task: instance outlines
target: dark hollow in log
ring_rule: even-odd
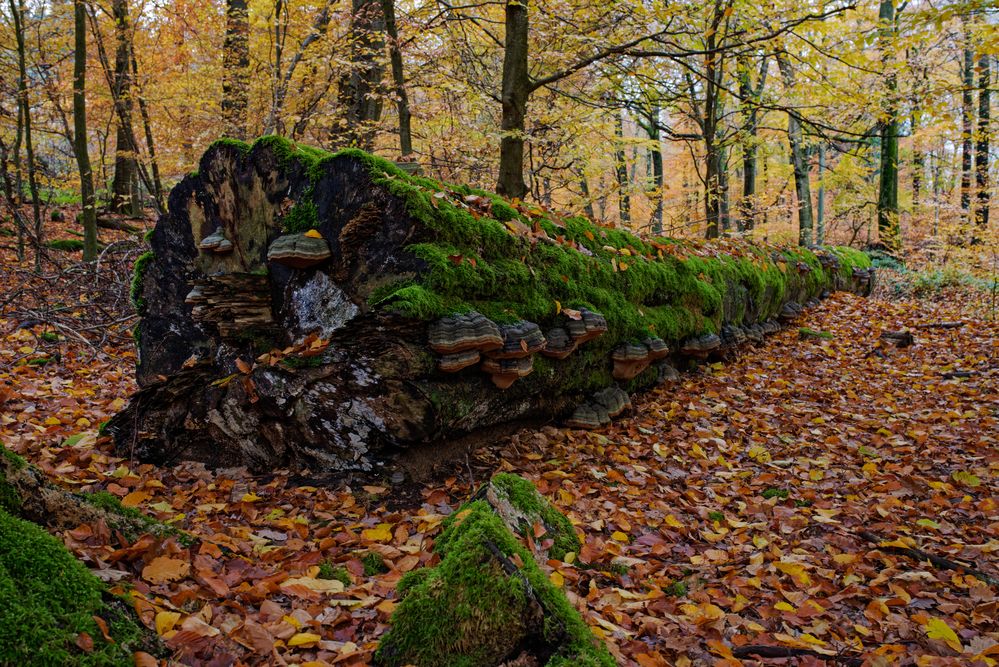
[[[644,241],[622,231],[509,203],[494,195],[407,174],[388,162],[352,149],[331,155],[267,136],[250,145],[226,140],[215,143],[202,158],[199,172],[184,179],[171,193],[169,212],[159,220],[151,236],[151,251],[137,262],[132,294],[141,317],[137,332],[140,390],[108,426],[120,453],[158,463],[190,458],[218,466],[245,464],[258,470],[286,464],[318,471],[375,470],[386,459],[417,444],[442,442],[500,425],[570,416],[583,408],[579,423],[597,425],[623,409],[625,399],[597,393],[616,385],[629,393],[676,374],[673,368],[719,354],[741,341],[756,341],[830,290],[869,291],[873,277],[865,254],[843,248],[787,249],[727,240],[707,246],[668,239]]]

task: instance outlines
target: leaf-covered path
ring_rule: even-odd
[[[760,651],[795,656],[764,664],[853,664],[995,664],[999,657],[999,510],[996,491],[999,484],[999,325],[968,310],[968,294],[956,292],[934,301],[888,301],[835,295],[796,323],[832,337],[806,337],[789,328],[765,344],[638,398],[634,415],[596,433],[550,428],[518,434],[491,452],[479,451],[418,492],[423,501],[389,510],[386,487],[360,486],[332,490],[292,484],[282,472],[263,478],[183,464],[164,470],[114,459],[92,432],[131,390],[131,353],[108,347],[95,356],[73,344],[47,342],[1,319],[0,376],[3,403],[0,439],[59,481],[76,490],[107,490],[130,505],[192,533],[194,542],[143,537],[132,543],[102,526],[82,526],[64,536],[69,547],[116,587],[133,586],[142,620],[158,629],[183,662],[195,664],[365,664],[394,605],[394,585],[402,573],[432,562],[430,546],[441,522],[491,470],[512,470],[531,478],[580,527],[586,546],[570,563],[551,562],[553,580],[562,585],[623,665],[758,664]],[[907,547],[979,569],[991,584],[962,569],[947,570],[913,558]],[[916,344],[900,349],[879,340],[879,333],[909,328]],[[55,347],[61,348],[61,364],[26,364]],[[919,324],[965,321],[960,328],[916,328]]]

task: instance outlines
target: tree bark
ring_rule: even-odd
[[[809,168],[805,150],[803,135],[800,121],[796,113],[790,112],[788,116],[788,137],[790,152],[790,162],[793,168],[797,206],[799,234],[799,245],[806,247],[812,245],[813,220],[809,176]],[[787,92],[794,89],[794,74],[787,59],[784,54],[777,54],[777,60]]]
[[[826,168],[826,147],[824,141],[818,145],[818,181],[816,228],[816,234],[815,243],[820,246],[825,244],[825,196],[824,175]]]
[[[18,100],[23,126],[29,188],[31,198],[34,227],[33,242],[35,246],[35,270],[40,272],[43,235],[43,231],[37,182],[28,87],[24,25],[25,5],[24,0],[8,0],[13,18],[18,62]]]
[[[971,26],[964,22],[965,38],[965,45],[963,53],[962,86],[961,137],[962,135],[961,155],[960,205],[966,221],[970,215],[971,205],[971,188],[973,165],[973,140],[974,102],[973,98],[974,80],[974,51],[971,41]]]
[[[74,125],[73,145],[81,181],[82,210],[81,214],[84,230],[84,240],[83,259],[88,262],[96,259],[97,241],[96,205],[92,170],[89,155],[86,113],[86,0],[74,0],[74,16],[75,20],[74,37],[73,119]]]
[[[990,93],[991,79],[990,54],[984,53],[979,56],[978,64],[979,84],[979,100],[975,174],[976,178],[977,204],[975,212],[975,221],[981,229],[987,228],[989,222],[990,192],[989,188],[990,146],[991,97]]]
[[[615,166],[617,182],[619,217],[619,222],[626,227],[630,225],[631,218],[630,213],[630,187],[624,143],[622,110],[616,110],[615,135],[617,139],[617,146],[615,154]]]
[[[499,194],[511,199],[523,199],[527,192],[527,186],[524,177],[524,147],[526,110],[530,89],[530,81],[528,69],[528,0],[507,0],[505,12],[505,44],[501,91],[502,113],[499,176],[496,189]]]
[[[380,118],[382,107],[382,86],[383,68],[379,60],[384,50],[384,39],[385,25],[381,0],[353,0],[351,23],[350,68],[340,80],[338,98],[343,113],[342,124],[334,130],[333,138],[338,148],[353,146],[368,150],[373,147],[376,124]]]
[[[130,60],[131,48],[131,34],[129,22],[128,0],[112,0],[112,16],[115,22],[116,47],[112,85],[112,95],[116,108],[115,170],[112,185],[111,209],[117,212],[138,215],[141,211],[141,202],[138,196],[138,183],[137,164],[138,147],[133,144],[134,136],[132,125],[133,104]]]
[[[879,37],[882,54],[882,64],[885,70],[885,95],[886,99],[884,117],[880,124],[881,149],[880,153],[879,190],[877,210],[879,237],[882,243],[891,248],[900,248],[900,238],[898,196],[898,150],[899,116],[897,93],[897,78],[892,60],[895,30],[895,9],[894,0],[881,0],[879,12]]]
[[[248,5],[247,0],[226,0],[226,32],[223,47],[223,72],[221,109],[224,135],[236,139],[246,139],[248,131],[249,75],[249,38]]]
[[[162,214],[165,210],[165,205],[163,188],[159,170],[159,166],[156,154],[151,123],[146,102],[139,82],[137,61],[133,50],[130,55],[132,75],[132,82],[135,88],[143,126],[151,171],[151,181],[152,191],[157,211]]]
[[[406,89],[401,48],[395,14],[395,0],[382,0],[382,6],[385,19],[385,29],[389,41],[390,57],[399,128],[400,153],[403,158],[412,154],[411,116],[408,97]]]
[[[782,273],[781,280],[732,277],[708,254],[694,264],[628,236],[629,253],[609,252],[600,227],[582,222],[541,235],[542,223],[506,225],[489,217],[510,206],[501,200],[471,199],[444,185],[440,197],[386,162],[352,151],[311,163],[311,153],[271,142],[258,142],[250,152],[222,142],[207,151],[198,174],[186,177],[172,192],[168,214],[159,219],[151,238],[152,254],[138,264],[134,292],[140,312],[138,378],[142,389],[108,427],[121,454],[163,463],[185,458],[264,469],[289,464],[323,471],[378,468],[381,462],[415,449],[569,414],[596,391],[614,386],[616,377],[629,392],[656,383],[660,363],[690,363],[691,355],[706,355],[760,330],[760,324],[833,288],[857,289],[870,277],[844,262],[853,256],[746,247],[767,274]],[[545,333],[539,342],[503,345],[523,374],[505,384],[487,364],[447,374],[430,348],[430,327],[455,311],[449,306],[433,307],[434,299],[459,299],[484,312],[509,312],[504,289],[513,289],[522,303],[544,304],[532,317]],[[295,268],[266,257],[289,239],[287,211],[311,203],[316,217],[308,223],[330,256]],[[605,304],[606,331],[579,347],[549,348],[578,316],[568,282]],[[663,317],[657,333],[676,353],[653,364],[650,349],[638,345],[639,365],[612,361],[612,353],[638,333],[631,318]],[[653,281],[660,270],[676,278],[645,296],[635,296],[631,277],[640,273]],[[232,246],[225,254],[209,249],[222,233]],[[450,267],[463,273],[453,282],[439,282]],[[708,320],[723,337],[701,336]],[[493,250],[478,247],[483,238]]]

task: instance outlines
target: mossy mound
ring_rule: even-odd
[[[0,508],[0,664],[75,665],[131,665],[131,654],[142,642],[143,632],[131,618],[105,605],[103,584],[69,553],[59,541],[34,524],[18,518]],[[113,642],[107,641],[94,619],[95,615],[107,621]],[[84,633],[93,641],[93,650],[85,651],[79,647],[88,643]]]
[[[397,586],[401,600],[392,617],[390,631],[382,638],[375,661],[388,666],[415,664],[422,666],[483,667],[500,663],[526,653],[548,666],[609,666],[615,663],[606,649],[594,636],[560,589],[556,588],[486,500],[476,499],[464,505],[446,521],[444,531],[434,546],[442,560],[438,566],[408,573]]]
[[[545,550],[550,558],[564,560],[567,553],[579,553],[581,544],[569,519],[551,505],[537,490],[531,482],[517,475],[506,473],[501,473],[494,476],[490,483],[488,493],[492,490],[495,496],[489,498],[494,508],[505,501],[509,503],[516,517],[503,516],[508,525],[515,523],[520,536],[535,538],[535,526],[539,524],[545,529],[545,533],[536,539],[543,545],[550,540],[552,544]],[[500,507],[499,513],[504,516],[504,511]]]

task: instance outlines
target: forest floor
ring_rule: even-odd
[[[116,458],[96,430],[132,393],[134,356],[122,322],[85,345],[64,328],[26,321],[26,307],[5,297],[0,315],[0,440],[64,486],[76,491],[106,490],[139,510],[187,531],[194,540],[145,536],[132,543],[102,525],[83,525],[61,536],[69,548],[117,591],[131,590],[140,616],[186,664],[366,664],[394,606],[394,587],[402,573],[434,562],[430,547],[443,519],[494,471],[514,471],[532,480],[577,526],[585,542],[580,554],[550,564],[552,576],[623,665],[849,664],[996,665],[999,657],[999,329],[992,295],[973,286],[940,284],[918,298],[908,289],[883,288],[871,299],[837,293],[767,342],[636,398],[633,414],[600,431],[585,432],[553,427],[524,431],[443,470],[406,504],[391,503],[387,486],[297,487],[287,471],[255,477],[239,469],[212,471],[191,463],[164,469]],[[80,280],[63,276],[33,287],[51,290],[38,300],[63,305],[61,323],[94,316],[93,297],[75,287],[61,296],[60,285]],[[911,330],[915,344],[900,349],[878,338],[882,332]],[[5,267],[0,274],[4,296],[13,294],[26,274]],[[963,566],[951,570],[907,550],[913,548]],[[825,334],[800,339],[798,326]],[[958,321],[957,328],[922,327]]]

